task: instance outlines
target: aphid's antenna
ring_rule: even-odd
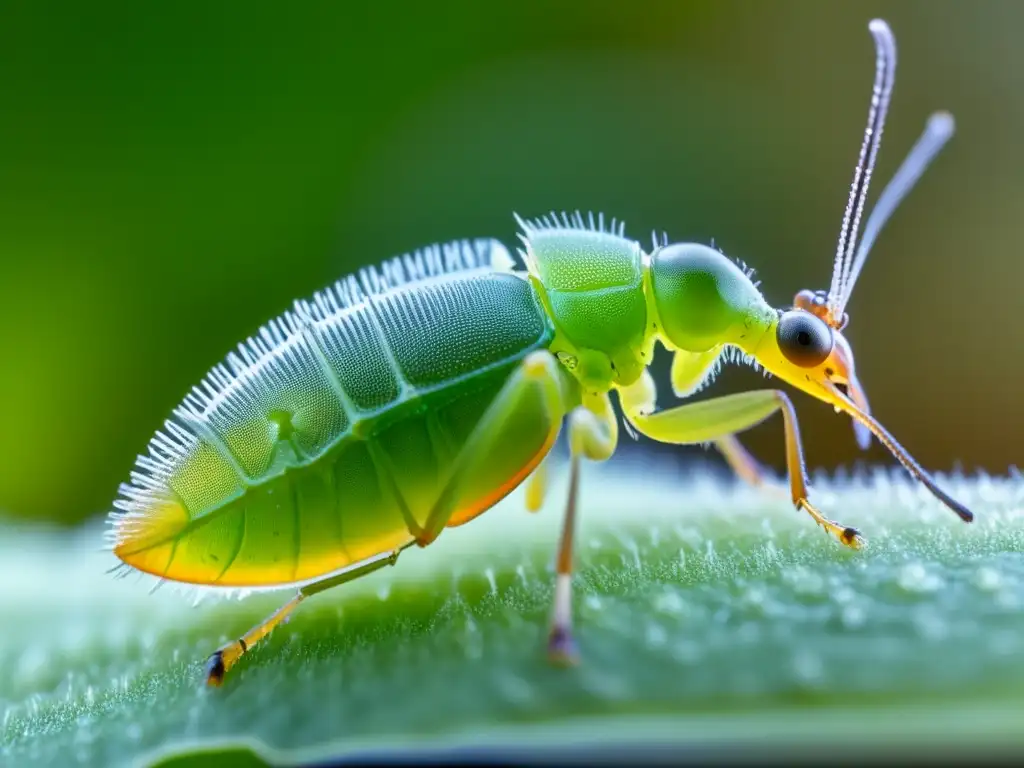
[[[829,323],[835,327],[842,327],[844,320],[840,306],[845,281],[849,274],[860,221],[879,147],[893,87],[896,64],[896,47],[894,37],[887,23],[879,19],[870,21],[869,29],[874,39],[876,48],[876,72],[866,129],[841,229],[827,305]]]
[[[847,276],[843,281],[838,304],[838,314],[843,314],[861,270],[878,235],[904,197],[914,186],[933,159],[953,135],[955,130],[955,122],[952,115],[946,112],[937,112],[930,117],[922,134],[880,197],[866,223],[864,233]]]

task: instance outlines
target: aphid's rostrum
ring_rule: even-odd
[[[714,442],[741,476],[757,481],[759,469],[734,436],[782,410],[792,501],[840,541],[855,548],[863,542],[858,531],[825,518],[809,501],[797,422],[789,397],[780,390],[751,391],[655,411],[655,387],[647,369],[657,341],[673,352],[672,387],[680,398],[701,390],[724,360],[745,359],[852,417],[862,446],[874,435],[937,497],[967,522],[973,515],[942,491],[871,415],[843,333],[851,291],[876,236],[898,203],[952,133],[952,118],[938,113],[880,199],[858,247],[857,232],[891,94],[896,61],[894,40],[885,22],[873,21],[878,63],[867,129],[839,242],[830,291],[797,293],[792,309],[772,309],[746,271],[712,248],[697,244],[657,244],[649,254],[617,224],[578,215],[519,220],[526,271],[519,271],[503,246],[494,239],[435,246],[346,278],[270,323],[206,377],[155,436],[117,502],[112,531],[114,553],[129,567],[173,581],[228,587],[299,586],[296,596],[265,622],[210,656],[207,681],[217,685],[236,660],[310,595],[395,562],[403,548],[430,543],[447,527],[463,524],[484,512],[530,476],[526,503],[535,509],[544,497],[543,463],[565,420],[572,462],[570,492],[559,550],[549,653],[555,661],[575,659],[571,629],[572,542],[581,456],[600,461],[614,454],[619,423],[609,394],[614,390],[630,428],[655,440],[678,444]]]

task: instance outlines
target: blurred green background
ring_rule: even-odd
[[[656,227],[677,240],[711,241],[756,267],[769,300],[782,306],[802,287],[825,288],[865,118],[874,61],[867,21],[878,14],[891,22],[900,48],[897,85],[873,190],[876,197],[935,108],[952,110],[959,133],[882,235],[851,303],[850,338],[876,414],[927,467],[1004,470],[1022,463],[1020,377],[1024,370],[1024,91],[1023,4],[1018,2],[634,2],[540,3],[523,0],[413,3],[53,3],[7,0],[0,13],[0,510],[21,517],[72,521],[104,513],[152,433],[189,388],[238,341],[289,305],[355,268],[435,241],[485,235],[515,243],[512,210],[527,215],[578,207],[620,217],[645,244]],[[876,444],[867,456],[857,451],[850,428],[822,405],[797,398],[809,464],[830,467],[859,460],[893,462]],[[762,460],[783,469],[781,424],[753,430],[746,441]],[[752,370],[727,370],[717,392],[765,384]]]

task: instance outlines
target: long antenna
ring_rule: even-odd
[[[857,250],[856,256],[842,285],[837,309],[840,314],[844,312],[859,274],[878,235],[901,201],[914,186],[933,159],[953,135],[955,130],[955,123],[952,115],[947,112],[935,112],[928,120],[924,131],[900,167],[879,198],[866,223],[864,233]]]
[[[876,48],[876,72],[866,129],[841,229],[827,305],[830,324],[837,327],[843,323],[841,303],[844,284],[852,266],[851,260],[855,247],[861,217],[879,147],[894,83],[896,63],[896,46],[893,34],[887,23],[879,18],[869,22],[869,29],[874,39]]]

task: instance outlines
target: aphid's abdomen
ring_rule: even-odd
[[[158,434],[118,506],[127,511],[115,524],[115,551],[128,565],[172,580],[230,586],[262,586],[306,580],[404,545],[417,535],[440,494],[440,485],[469,434],[512,370],[525,355],[551,341],[551,327],[529,282],[509,273],[474,268],[392,287],[366,285],[343,297],[341,286],[270,325],[262,338],[228,361],[233,370],[215,369],[203,391],[187,399],[164,434]],[[468,519],[512,489],[548,450],[553,429],[545,413],[511,427],[509,450],[474,483],[452,522]]]

